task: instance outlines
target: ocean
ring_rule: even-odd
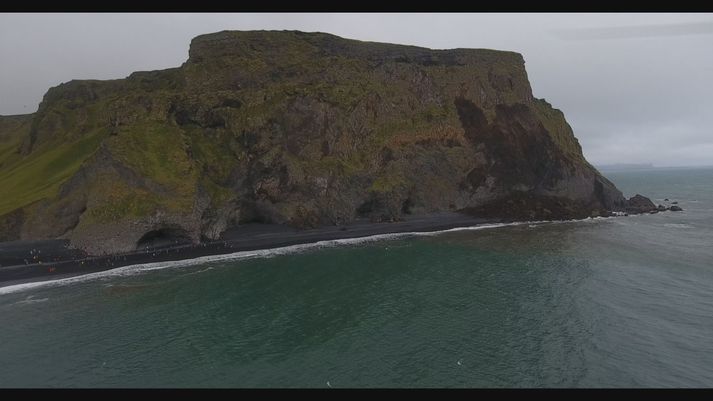
[[[677,201],[685,211],[579,221],[496,225],[424,235],[391,235],[348,241],[334,241],[190,261],[132,266],[71,279],[0,288],[0,387],[312,387],[316,388],[393,387],[713,387],[713,167],[605,172],[627,197],[640,193],[661,204],[664,198]]]

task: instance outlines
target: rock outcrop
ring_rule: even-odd
[[[652,211],[657,210],[656,205],[648,198],[640,194],[636,194],[636,195],[629,199],[626,206],[625,211],[628,213],[638,214],[639,213],[644,213]]]
[[[619,190],[584,159],[581,148],[561,111],[533,96],[521,54],[483,49],[432,50],[423,48],[348,40],[327,34],[288,31],[224,32],[199,36],[191,42],[188,59],[180,68],[131,74],[127,79],[107,81],[71,81],[50,89],[34,115],[0,117],[0,187],[9,194],[0,201],[0,240],[66,238],[75,246],[93,254],[126,252],[156,243],[191,242],[218,238],[225,229],[248,222],[269,222],[304,227],[347,224],[360,216],[381,222],[401,219],[404,215],[457,210],[480,216],[516,219],[561,219],[606,215],[614,211],[640,213],[655,209],[653,203],[638,195],[628,202]]]

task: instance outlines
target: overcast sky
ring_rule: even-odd
[[[713,165],[713,14],[89,14],[0,14],[0,115],[33,113],[48,88],[73,79],[112,79],[125,77],[134,71],[161,69],[178,66],[186,60],[190,40],[196,35],[224,30],[283,29],[326,32],[349,38],[439,48],[487,48],[516,51],[523,54],[535,97],[546,99],[564,112],[583,148],[586,158],[595,164],[630,163],[652,163],[658,166],[695,165]]]

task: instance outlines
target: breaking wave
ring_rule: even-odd
[[[533,228],[545,224],[559,224],[577,222],[593,222],[608,219],[610,217],[592,217],[594,218],[552,221],[548,220],[485,224],[424,232],[420,231],[380,234],[362,237],[327,240],[267,249],[248,251],[242,251],[228,254],[212,255],[176,261],[169,261],[138,264],[120,267],[109,270],[53,280],[23,283],[0,287],[0,295],[8,294],[45,287],[54,287],[105,278],[128,276],[150,271],[191,266],[214,262],[235,261],[257,258],[263,258],[298,253],[313,249],[360,244],[409,237],[422,237],[435,236],[447,233],[463,231],[472,231],[524,225]]]

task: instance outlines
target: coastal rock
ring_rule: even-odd
[[[625,211],[634,214],[643,213],[658,212],[658,208],[656,206],[650,199],[640,194],[635,195],[626,201]]]
[[[669,208],[670,211],[683,211],[683,209],[681,207],[677,206],[674,205]]]
[[[327,34],[290,31],[223,32],[198,36],[191,42],[188,59],[180,68],[134,73],[124,79],[71,81],[50,89],[34,115],[0,117],[0,187],[14,190],[0,201],[0,240],[67,238],[73,246],[93,254],[114,254],[160,243],[194,243],[219,238],[223,231],[249,223],[276,223],[301,228],[348,224],[357,219],[392,222],[411,214],[458,211],[481,217],[511,220],[584,218],[622,213],[646,213],[657,208],[642,194],[626,200],[620,191],[585,160],[580,146],[562,112],[532,94],[523,59],[519,53],[481,49],[434,50],[410,46],[348,40]]]

